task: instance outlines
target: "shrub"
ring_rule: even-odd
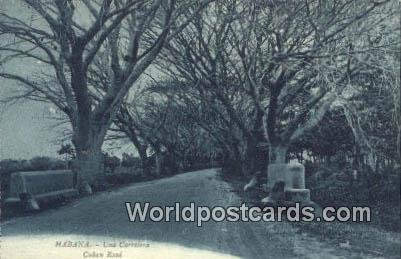
[[[399,168],[389,167],[385,168],[378,172],[373,171],[365,166],[364,170],[358,173],[357,179],[353,179],[352,171],[348,166],[340,172],[336,165],[329,166],[319,166],[310,164],[306,164],[306,179],[307,187],[311,189],[311,198],[320,205],[327,206],[370,206],[375,214],[375,220],[380,224],[389,228],[400,229],[399,213],[400,201],[400,177]]]
[[[106,180],[109,184],[116,185],[126,184],[143,180],[142,173],[141,169],[139,169],[135,167],[126,167],[120,166],[115,169],[113,173],[110,173],[106,174]]]

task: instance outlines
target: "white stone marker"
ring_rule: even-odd
[[[284,189],[286,194],[286,200],[296,202],[310,202],[310,190],[305,188],[305,170],[303,165],[298,163],[296,164],[283,164],[270,164],[268,167],[268,171],[267,190],[271,191],[276,182],[282,181],[286,184]]]

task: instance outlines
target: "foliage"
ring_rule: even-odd
[[[133,167],[140,168],[140,163],[139,158],[135,157],[131,154],[125,153],[123,153],[121,162],[121,166],[126,167]]]
[[[120,159],[118,157],[109,155],[107,152],[104,152],[103,155],[103,161],[106,172],[108,171],[110,172],[114,172],[114,171],[121,163]]]
[[[357,172],[357,177],[354,179],[353,171],[350,164],[344,166],[340,166],[334,163],[329,166],[325,165],[308,163],[306,167],[307,185],[311,190],[311,198],[321,206],[369,206],[372,210],[372,218],[375,223],[388,228],[392,230],[401,228],[399,220],[400,186],[399,187],[400,179],[399,167],[386,167],[377,172],[371,171],[369,167],[365,166],[363,170]]]
[[[66,159],[72,159],[76,157],[75,151],[72,145],[70,144],[62,144],[61,148],[60,149],[57,153],[60,155],[65,155]]]

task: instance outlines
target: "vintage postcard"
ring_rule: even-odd
[[[401,44],[401,2],[396,0],[0,0],[0,259],[229,258],[400,258],[401,95],[400,76]]]

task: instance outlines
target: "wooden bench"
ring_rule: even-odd
[[[78,196],[78,192],[75,188],[74,183],[74,173],[70,170],[51,170],[49,171],[17,172],[11,174],[8,197],[4,200],[5,204],[13,204],[20,203],[24,205],[25,209],[30,210],[40,209],[39,204],[49,203],[57,200],[75,197]]]

